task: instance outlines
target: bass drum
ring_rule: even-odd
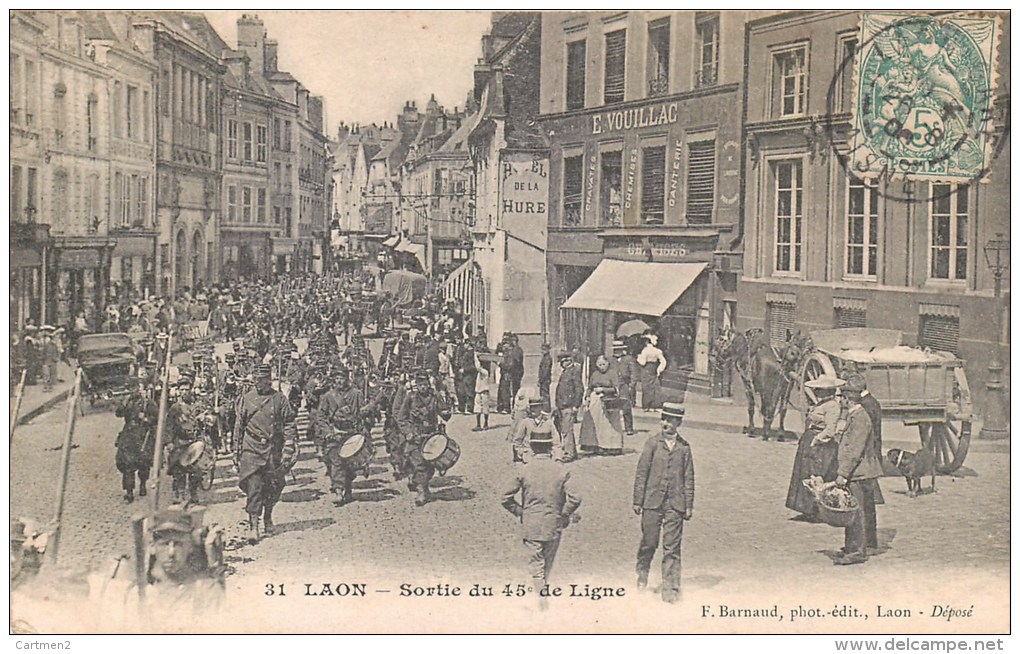
[[[371,440],[360,434],[355,434],[347,438],[342,444],[339,452],[339,456],[343,464],[355,470],[363,469],[367,478],[369,465],[374,453]]]
[[[458,461],[460,454],[460,447],[453,439],[444,434],[437,434],[427,439],[422,448],[422,455],[426,462],[437,470],[442,477],[449,470]]]

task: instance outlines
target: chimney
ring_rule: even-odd
[[[279,70],[278,65],[278,49],[279,45],[276,40],[267,40],[265,43],[265,71],[271,72],[275,72]]]
[[[255,15],[246,14],[237,20],[237,35],[238,49],[247,54],[255,71],[262,73],[265,69],[265,56],[266,34],[263,22]]]

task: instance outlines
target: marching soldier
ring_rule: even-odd
[[[360,389],[352,386],[349,372],[345,369],[339,369],[335,376],[336,386],[322,396],[317,416],[325,443],[324,453],[327,471],[331,481],[331,491],[340,498],[336,502],[340,507],[352,501],[352,483],[357,471],[351,468],[340,456],[340,451],[345,442],[361,430],[364,405],[364,398]]]
[[[374,366],[372,354],[365,344],[363,335],[359,332],[355,332],[352,338],[352,344],[346,348],[341,357],[341,361],[350,371],[353,376],[353,382],[356,387],[364,391],[368,373]]]
[[[143,382],[115,411],[116,416],[124,418],[124,424],[115,442],[116,450],[115,464],[122,477],[122,487],[125,492],[124,499],[129,503],[134,500],[135,477],[137,473],[140,497],[147,494],[146,486],[154,457],[154,430],[158,416],[158,407],[152,399]]]
[[[201,476],[190,466],[194,461],[196,448],[191,447],[202,441],[201,409],[196,401],[193,392],[193,378],[188,374],[183,373],[177,383],[178,393],[177,400],[167,411],[168,445],[170,452],[168,457],[169,469],[173,479],[172,486],[177,504],[199,503],[198,492],[201,485]]]
[[[271,368],[267,365],[261,365],[256,368],[255,387],[239,399],[234,433],[239,442],[235,455],[240,487],[245,494],[249,533],[256,541],[260,538],[259,521],[261,516],[267,534],[271,533],[274,527],[272,515],[273,508],[280,498],[285,484],[285,476],[297,461],[295,414],[286,396],[272,388]]]
[[[422,447],[426,441],[444,427],[440,422],[450,420],[451,412],[449,405],[432,388],[427,370],[420,370],[415,373],[410,394],[403,400],[397,419],[399,429],[406,440],[405,452],[413,472],[409,489],[417,493],[414,505],[422,506],[431,500],[429,484],[436,470],[423,458]]]

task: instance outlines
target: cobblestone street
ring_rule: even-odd
[[[639,448],[656,424],[653,414],[637,411],[638,435],[628,439],[622,457],[585,457],[569,466],[582,503],[582,520],[566,531],[550,583],[570,595],[571,585],[625,589],[623,598],[554,598],[549,614],[533,613],[537,598],[505,598],[502,591],[528,581],[517,522],[499,505],[500,491],[511,473],[506,416],[495,416],[489,432],[472,432],[474,417],[454,415],[447,428],[462,447],[462,457],[447,476],[435,478],[435,502],[415,509],[411,492],[391,478],[378,428],[370,479],[357,479],[353,505],[336,507],[312,443],[302,443],[300,461],[276,511],[277,533],[254,546],[242,537],[243,500],[227,459],[221,459],[214,487],[205,496],[210,520],[225,526],[228,538],[228,596],[244,624],[254,631],[375,630],[501,631],[509,629],[516,614],[543,631],[624,631],[634,610],[663,616],[662,631],[721,632],[737,630],[790,631],[790,611],[851,605],[870,616],[847,627],[855,631],[906,631],[940,604],[973,609],[973,617],[951,621],[928,618],[923,631],[979,631],[1005,626],[1009,609],[988,599],[1009,592],[1009,446],[975,442],[964,467],[956,475],[937,477],[937,493],[908,498],[903,478],[887,476],[882,483],[886,504],[878,510],[880,553],[863,566],[833,567],[830,557],[842,544],[842,530],[796,521],[783,505],[796,444],[759,441],[731,430],[685,429],[697,463],[697,505],[684,537],[684,601],[678,608],[660,603],[655,594],[637,595],[632,568],[641,526],[631,510],[631,489]],[[78,419],[61,548],[61,566],[80,571],[131,551],[129,516],[145,507],[123,502],[113,459],[118,420],[99,408]],[[12,513],[45,521],[51,513],[59,464],[64,411],[62,404],[18,429],[12,451]],[[465,596],[475,583],[493,588],[494,598],[402,598],[402,587],[457,586]],[[728,621],[719,616],[722,607],[777,609],[782,617]],[[739,408],[689,403],[690,422],[708,424]],[[888,422],[887,447],[917,448],[916,434]],[[914,622],[877,618],[874,594],[881,587],[883,608],[908,609]],[[324,596],[323,583],[339,595],[354,583],[367,584],[367,598]],[[832,621],[801,619],[791,629],[832,632]],[[288,617],[285,625],[275,619],[284,603]],[[655,559],[650,586],[659,580]],[[358,604],[357,613],[338,610]]]

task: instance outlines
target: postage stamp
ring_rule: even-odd
[[[928,181],[971,181],[984,176],[994,155],[990,143],[993,100],[996,82],[995,60],[1000,37],[997,17],[941,17],[911,14],[864,13],[861,21],[860,48],[855,69],[855,99],[852,112],[851,170],[859,177],[889,176]]]

